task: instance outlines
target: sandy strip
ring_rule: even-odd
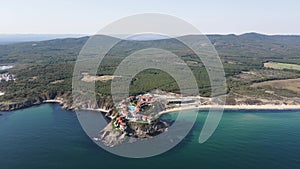
[[[225,104],[224,109],[229,109],[246,110],[300,110],[300,105],[271,105],[267,104],[269,105],[226,105]]]
[[[109,75],[97,76],[84,75],[84,77],[80,80],[87,82],[103,81],[103,82],[111,80],[117,77],[122,77],[120,76],[113,76]]]
[[[49,100],[45,100],[42,102],[47,103],[56,103],[63,104],[63,101],[61,100],[53,99],[51,100],[50,98]]]
[[[300,110],[300,105],[226,105],[222,106],[216,105],[202,105],[197,107],[195,106],[188,106],[184,107],[184,106],[176,108],[166,110],[159,113],[159,114],[163,114],[168,113],[181,111],[186,110],[208,109],[213,108],[229,110]]]
[[[168,113],[181,111],[186,110],[208,109],[213,108],[229,110],[300,110],[300,105],[273,105],[269,104],[267,105],[226,105],[222,106],[218,105],[210,105],[190,106],[185,106],[169,109],[166,110],[159,113],[160,115],[163,114]],[[106,113],[110,111],[110,110],[103,109],[97,108],[99,109],[87,108],[82,110],[86,110],[95,111],[101,112],[105,112]],[[44,103],[58,103],[63,104],[63,101],[61,100],[54,99],[52,100],[45,100]]]
[[[86,109],[82,109],[80,110],[85,110],[94,111],[107,113],[111,110],[102,109],[98,108],[97,109],[89,108],[84,108]]]

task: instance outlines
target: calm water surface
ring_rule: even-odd
[[[5,112],[0,118],[0,169],[52,169],[56,168],[65,169],[88,169],[107,168],[112,169],[129,168],[158,169],[162,168],[167,169],[199,168],[208,169],[233,169],[237,168],[248,169],[296,169],[300,168],[300,111],[226,111],[215,134],[203,145],[198,143],[199,132],[207,114],[206,112],[200,112],[196,123],[193,129],[188,136],[178,145],[170,151],[155,157],[143,159],[129,159],[110,154],[93,143],[83,131],[80,126],[75,113],[66,110],[62,110],[58,104],[44,104],[42,105],[11,112]],[[171,118],[175,115],[167,115],[163,118]]]

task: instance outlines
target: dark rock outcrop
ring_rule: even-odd
[[[104,144],[105,145],[109,147],[113,147],[126,142],[128,143],[132,143],[140,139],[150,138],[163,132],[169,127],[169,124],[160,120],[155,120],[157,121],[152,124],[143,123],[137,122],[132,122],[128,123],[128,127],[125,131],[121,131],[113,126],[112,122],[111,122],[102,130],[101,130],[99,134],[100,138]]]

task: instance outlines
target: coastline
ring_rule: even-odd
[[[83,108],[85,109],[80,109],[82,110],[95,111],[104,113],[108,113],[111,111],[109,110],[99,108],[95,109],[91,108]]]
[[[64,104],[63,100],[54,99],[50,99],[48,100],[44,100],[43,103],[55,103]]]
[[[72,108],[70,108],[68,107],[63,105],[65,104],[63,100],[55,99],[50,99],[48,100],[44,100],[43,103],[58,103],[64,108],[72,111],[76,111]],[[82,110],[95,111],[104,113],[108,113],[111,111],[109,110],[98,108],[97,109],[91,108],[83,108],[85,109],[80,109]]]
[[[228,110],[300,110],[300,105],[277,105],[273,104],[261,105],[249,105],[243,104],[245,105],[222,105],[224,106],[216,105],[212,105],[186,106],[178,107],[165,110],[159,113],[159,115],[169,113],[181,111],[186,110],[206,110],[212,108]],[[63,99],[49,99],[41,102],[40,104],[47,103],[57,103],[61,105],[63,109],[67,109],[73,111],[74,111],[74,108],[67,105],[66,104]],[[107,113],[111,110],[108,110],[100,108],[95,109],[93,108],[85,108],[81,110],[85,110],[94,111],[105,113]],[[37,105],[40,105],[38,104],[34,104],[9,110],[1,110],[1,112],[9,111],[14,110],[26,108]]]
[[[181,111],[188,110],[206,110],[212,108],[228,110],[300,110],[300,105],[226,105],[222,106],[218,105],[202,105],[198,106],[186,106],[175,108],[165,110],[159,113],[159,115]]]

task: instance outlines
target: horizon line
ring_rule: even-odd
[[[246,34],[257,34],[269,36],[275,36],[279,35],[286,36],[300,36],[300,33],[273,33],[275,34],[269,33],[264,33],[252,31],[248,31],[250,32],[236,33],[231,32],[225,33],[201,33],[204,35],[234,35],[238,36]],[[75,36],[79,35],[86,36],[91,36],[96,35],[98,34],[82,33],[0,33],[0,35],[7,35],[5,36],[12,35],[75,35]],[[192,33],[190,34],[185,34],[188,35],[193,35]],[[113,35],[120,35],[118,34],[110,34]],[[124,35],[126,35],[125,33]],[[183,36],[185,36],[184,34]]]

